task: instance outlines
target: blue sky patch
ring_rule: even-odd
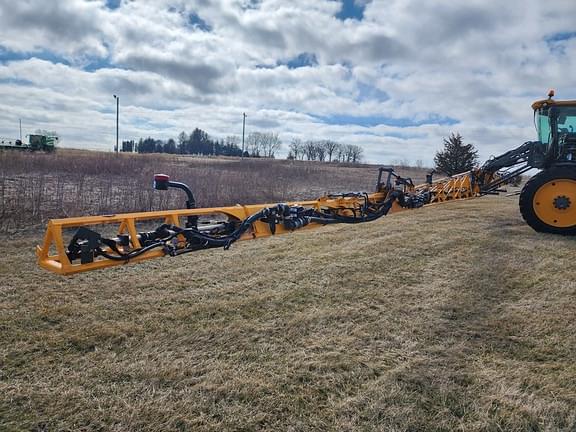
[[[556,55],[561,56],[566,55],[566,47],[565,42],[573,38],[576,38],[576,32],[559,32],[550,35],[544,38],[550,52]]]
[[[99,113],[106,114],[114,114],[115,116],[116,110],[116,106],[114,101],[114,106],[106,106],[102,108],[97,110]]]
[[[372,127],[382,125],[397,127],[415,127],[428,124],[447,125],[453,125],[459,123],[459,121],[455,119],[447,117],[443,117],[435,114],[431,115],[426,119],[420,120],[416,120],[408,118],[395,118],[378,115],[368,116],[356,116],[341,114],[343,115],[316,116],[311,114],[311,116],[327,124],[334,125],[354,125],[366,127]]]
[[[29,60],[34,58],[47,61],[56,64],[63,64],[68,66],[72,66],[72,63],[65,58],[58,55],[52,52],[44,50],[36,52],[17,52],[6,50],[0,46],[0,63],[4,63],[12,61],[22,61]],[[110,62],[109,58],[88,57],[90,58],[83,59],[82,69],[89,72],[104,68],[112,68],[114,67]]]
[[[0,63],[5,63],[11,61],[16,61],[27,60],[35,58],[48,61],[52,63],[60,63],[70,65],[70,62],[63,57],[57,55],[57,54],[44,50],[32,53],[26,52],[18,52],[7,50],[4,47],[0,46]]]
[[[303,67],[313,67],[319,65],[315,54],[311,53],[302,53],[297,56],[284,62],[280,61],[279,60],[278,65],[284,65],[291,69],[295,69]]]
[[[114,68],[115,66],[110,62],[109,58],[91,58],[93,59],[89,59],[83,67],[83,71],[84,70],[88,72],[93,72],[100,69],[107,68]]]
[[[0,85],[6,84],[11,85],[27,86],[34,85],[31,81],[23,79],[13,78],[3,78],[5,79],[0,79]]]
[[[565,41],[576,37],[576,31],[572,32],[561,32],[550,35],[545,38],[546,42],[556,42]]]
[[[106,7],[113,10],[119,8],[121,4],[121,0],[106,0]]]
[[[336,14],[336,18],[343,21],[347,19],[355,19],[359,21],[363,19],[364,15],[365,5],[358,0],[342,0],[342,6],[340,11]]]
[[[202,31],[209,32],[212,30],[212,27],[201,18],[197,13],[193,12],[188,15],[188,24],[192,27],[196,28]]]
[[[140,129],[149,130],[163,130],[169,128],[168,124],[161,122],[157,122],[147,117],[137,116],[129,118],[128,123],[131,125]],[[159,139],[156,136],[155,139]]]
[[[384,102],[390,98],[387,93],[373,86],[360,82],[357,84],[358,90],[358,95],[356,99],[359,103],[360,102],[371,100],[375,100],[379,102]]]
[[[396,132],[392,131],[391,132],[387,132],[383,134],[383,136],[401,139],[405,140],[425,138],[427,135],[424,133],[413,133],[400,131]]]
[[[243,10],[247,10],[251,9],[254,10],[260,8],[262,1],[263,0],[245,0],[240,5]]]

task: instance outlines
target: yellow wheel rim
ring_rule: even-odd
[[[533,201],[533,207],[536,214],[541,221],[551,226],[561,228],[571,227],[576,225],[576,180],[568,179],[555,179],[544,184],[536,191]]]

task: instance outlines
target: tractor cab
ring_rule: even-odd
[[[576,101],[557,101],[553,99],[554,92],[550,91],[548,99],[534,102],[532,105],[535,113],[535,121],[538,134],[538,140],[541,144],[539,149],[542,156],[541,163],[535,165],[541,165],[545,167],[561,163],[576,163]]]

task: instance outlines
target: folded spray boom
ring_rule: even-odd
[[[389,168],[381,168],[375,193],[355,192],[327,195],[316,200],[285,203],[206,208],[197,208],[193,194],[186,184],[171,181],[167,175],[157,174],[154,178],[154,188],[161,191],[176,187],[187,194],[186,209],[58,219],[49,222],[42,246],[37,247],[38,264],[47,270],[64,275],[141,261],[164,256],[175,256],[200,250],[221,247],[228,249],[234,242],[290,232],[302,229],[311,229],[330,224],[346,224],[370,222],[388,214],[403,210],[418,208],[433,203],[482,195],[482,186],[495,179],[492,173],[488,179],[484,173],[472,171],[444,179],[433,181],[430,173],[425,184],[415,186],[411,179],[398,176]],[[100,230],[102,225],[111,226],[113,235],[105,236]],[[138,230],[137,226],[149,225],[155,223],[154,229],[145,231]],[[75,230],[68,241],[64,241],[64,235],[71,230]]]

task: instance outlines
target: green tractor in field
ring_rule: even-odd
[[[52,136],[33,134],[35,135],[29,135],[29,143],[28,148],[33,151],[37,151],[54,152],[56,144],[59,138],[56,136]]]
[[[33,134],[28,136],[29,140],[28,144],[23,143],[21,139],[0,138],[0,149],[7,149],[37,151],[52,152],[56,149],[56,144],[59,140],[59,136],[53,135]]]

